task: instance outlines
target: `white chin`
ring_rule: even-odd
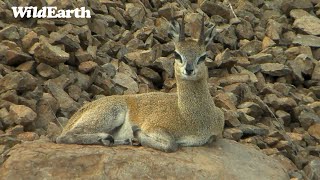
[[[181,79],[185,80],[189,80],[194,81],[192,80],[197,80],[196,76],[194,74],[190,75],[182,74],[181,77]]]

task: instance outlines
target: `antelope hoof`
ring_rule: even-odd
[[[113,136],[109,135],[108,135],[104,137],[100,137],[102,138],[100,140],[102,144],[106,146],[110,146],[114,144],[114,140]]]

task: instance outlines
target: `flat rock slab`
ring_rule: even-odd
[[[183,148],[174,153],[165,153],[148,148],[127,146],[110,147],[98,146],[70,145],[56,144],[38,141],[16,145],[9,153],[8,159],[4,162],[0,168],[0,179],[107,179],[212,179],[257,180],[285,180],[289,178],[283,167],[274,159],[254,149],[230,140],[219,140],[211,147],[193,147]]]

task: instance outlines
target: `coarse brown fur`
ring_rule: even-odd
[[[177,93],[163,93],[157,92],[133,95],[113,96],[104,97],[87,104],[72,116],[62,133],[57,139],[57,143],[96,144],[102,144],[106,145],[115,144],[129,144],[131,139],[136,138],[144,146],[150,147],[167,152],[172,152],[177,150],[178,146],[198,146],[211,142],[213,137],[221,135],[224,125],[224,116],[222,111],[215,106],[213,99],[210,94],[207,82],[208,75],[207,68],[203,62],[198,62],[200,57],[206,53],[206,44],[199,44],[196,40],[186,39],[188,40],[175,42],[175,51],[180,55],[181,59],[175,59],[175,76],[177,83]],[[189,62],[190,72],[186,72],[186,66]]]

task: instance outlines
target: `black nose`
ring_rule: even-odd
[[[194,71],[193,66],[192,64],[187,64],[185,69],[187,74],[187,75],[191,75],[193,72]]]
[[[190,70],[186,69],[186,71],[187,75],[191,75],[193,71],[192,69]]]
[[[192,74],[194,69],[193,68],[192,64],[187,64],[186,66],[186,70],[185,68],[187,75],[191,75]]]

